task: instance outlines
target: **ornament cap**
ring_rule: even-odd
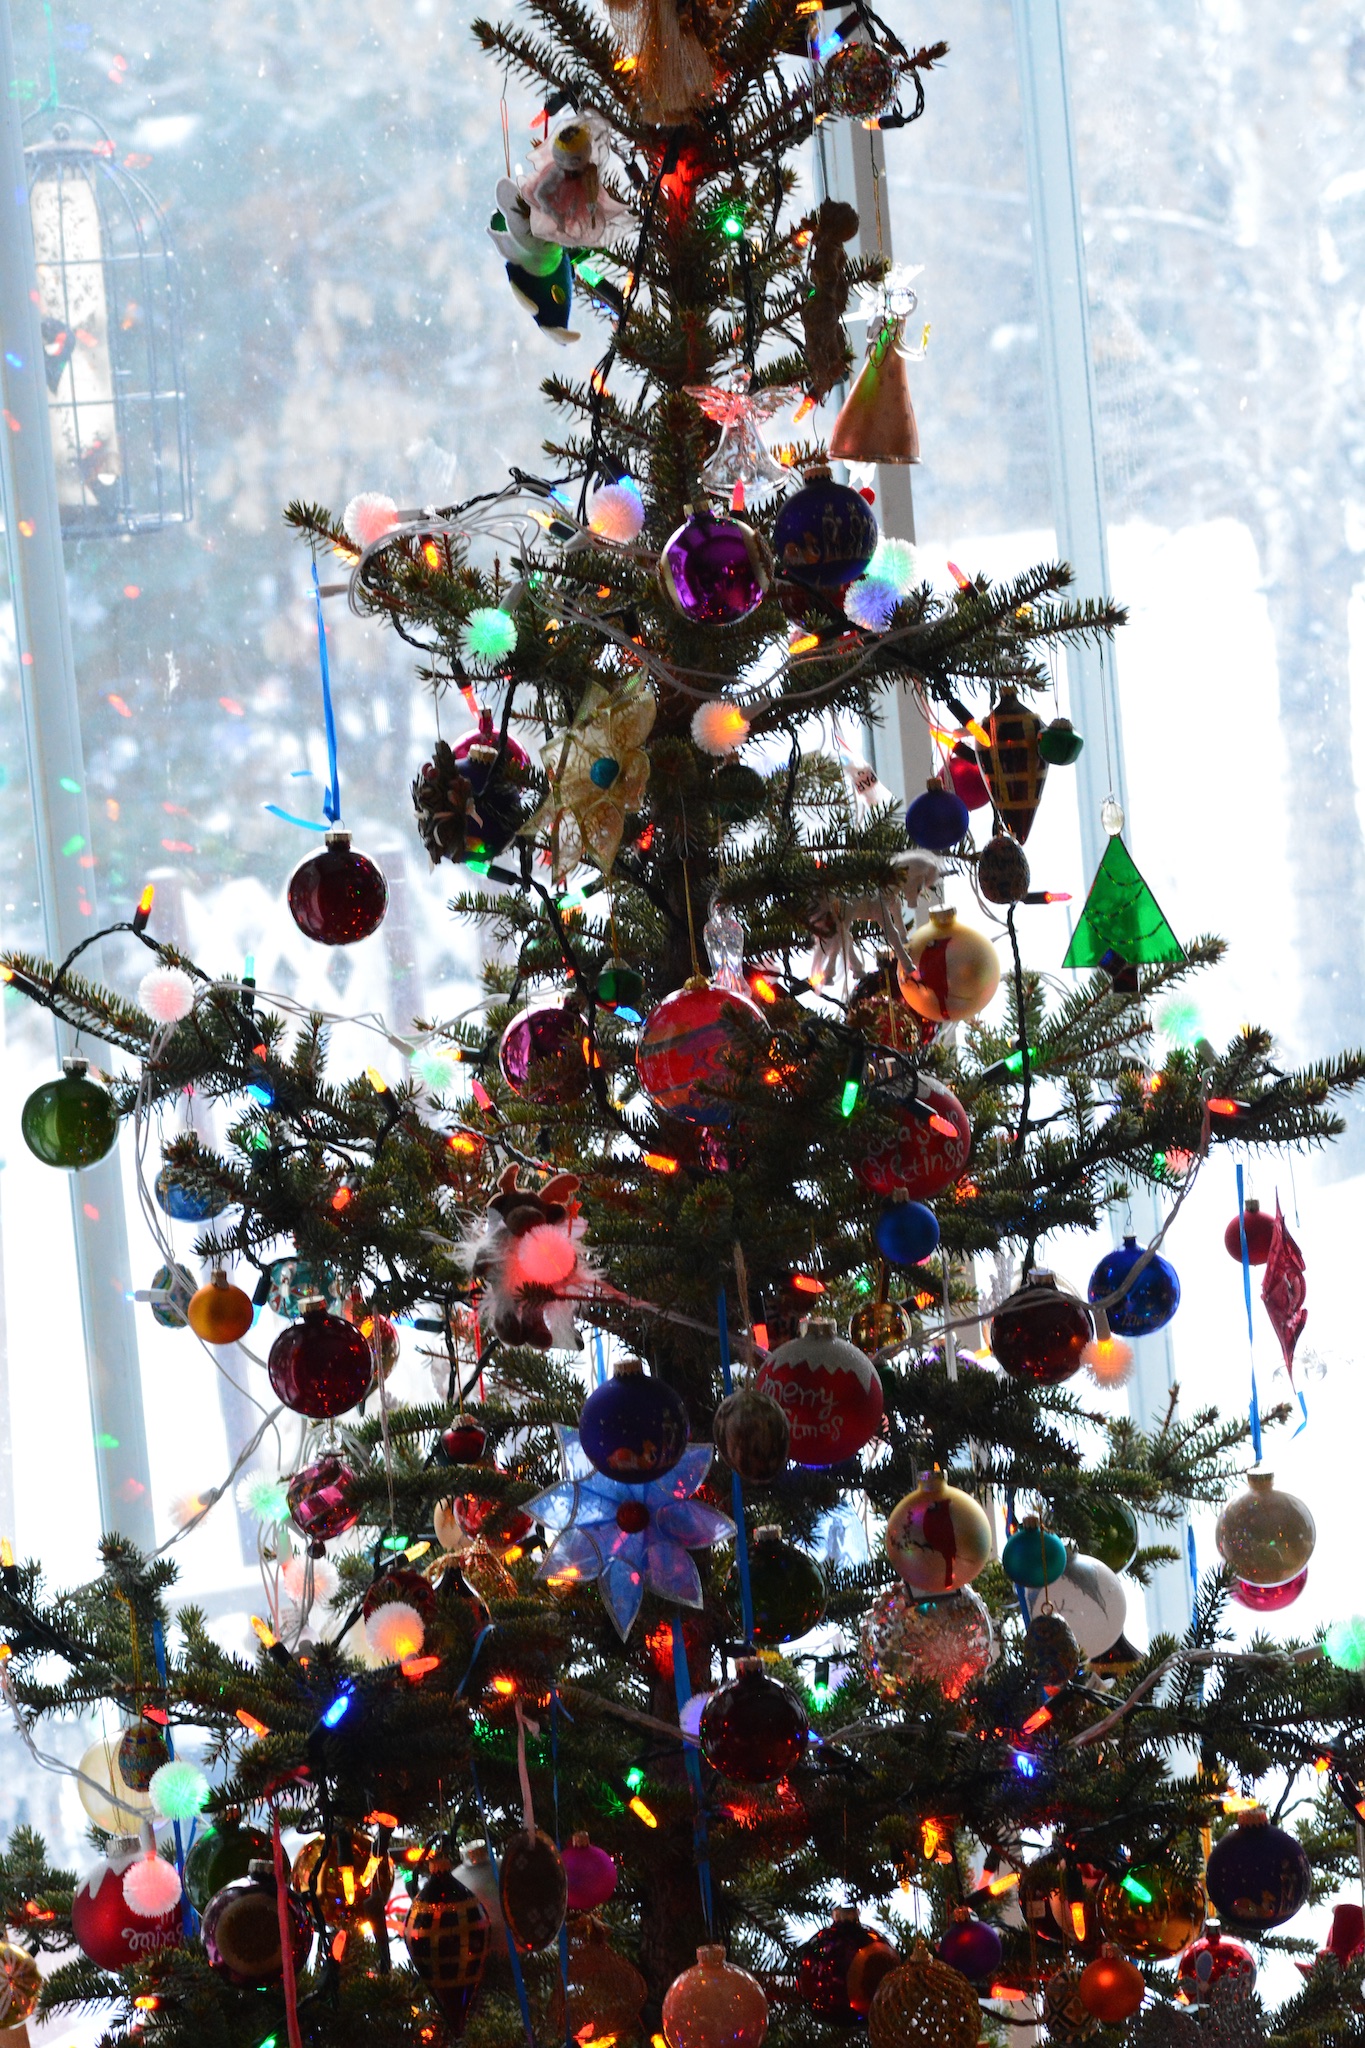
[[[1274,1472],[1261,1470],[1248,1472],[1248,1486],[1257,1493],[1268,1493],[1274,1489]]]
[[[1263,1807],[1255,1807],[1236,1814],[1235,1821],[1238,1828],[1269,1827],[1269,1815]]]
[[[349,830],[337,828],[328,831],[325,835],[324,843],[327,848],[332,849],[349,850],[351,843],[351,835]]]
[[[273,1862],[253,1859],[248,1865],[248,1876],[259,1882],[268,1882],[272,1885],[276,1884]]]
[[[853,1923],[860,1923],[860,1910],[857,1906],[843,1905],[834,1908],[833,1917],[834,1922]]]
[[[78,1055],[63,1057],[62,1066],[64,1074],[73,1078],[83,1078],[88,1071],[89,1063],[87,1059]]]
[[[586,1830],[577,1830],[571,1836],[571,1846],[580,1849],[590,1847],[590,1836]]]
[[[945,1493],[947,1489],[946,1475],[939,1467],[918,1474],[918,1482],[921,1489],[936,1495]]]
[[[461,1845],[461,1860],[468,1865],[487,1865],[490,1861],[489,1851],[485,1842],[472,1840],[470,1843]]]
[[[781,1525],[771,1524],[764,1524],[755,1529],[752,1537],[755,1544],[779,1542],[783,1533]]]
[[[832,1317],[807,1317],[803,1322],[803,1335],[819,1340],[828,1340],[837,1336],[837,1323]]]
[[[1256,1214],[1260,1212],[1261,1205],[1258,1199],[1253,1197],[1248,1197],[1244,1203],[1244,1213],[1249,1214]]]
[[[737,1659],[736,1668],[736,1675],[738,1679],[750,1679],[756,1676],[762,1676],[764,1667],[762,1660],[756,1657]]]
[[[612,1376],[616,1379],[642,1376],[644,1372],[643,1362],[637,1357],[629,1356],[619,1358],[613,1363]]]
[[[697,1963],[702,1970],[720,1970],[726,1963],[726,1949],[724,1944],[704,1944],[697,1949]]]
[[[947,930],[956,925],[957,913],[955,907],[934,907],[929,914],[929,920],[938,930]]]

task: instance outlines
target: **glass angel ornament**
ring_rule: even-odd
[[[542,760],[551,786],[546,801],[524,829],[528,833],[542,828],[549,832],[555,880],[560,880],[582,861],[592,860],[608,875],[619,848],[627,814],[640,803],[649,778],[649,758],[643,746],[656,716],[656,702],[648,689],[635,680],[614,692],[594,682],[584,695],[575,724],[542,747]]]
[[[906,323],[919,302],[910,282],[923,266],[899,266],[878,285],[860,288],[860,315],[868,320],[866,361],[837,417],[829,442],[830,457],[851,463],[914,464],[921,458],[918,431],[905,365],[908,357],[922,358],[925,342],[912,352],[904,342]]]
[[[729,500],[737,484],[742,486],[746,501],[755,501],[788,480],[789,474],[764,446],[759,430],[761,424],[797,402],[802,394],[797,386],[773,386],[751,393],[752,372],[748,365],[740,362],[717,385],[683,387],[705,414],[723,428],[719,444],[701,471],[701,480],[708,490]]]
[[[703,1603],[701,1580],[690,1552],[733,1537],[736,1526],[726,1515],[692,1498],[707,1477],[713,1454],[709,1444],[691,1444],[667,1475],[645,1484],[624,1484],[595,1470],[573,1428],[556,1426],[564,1475],[560,1482],[526,1503],[526,1509],[555,1539],[536,1575],[553,1588],[593,1581],[623,1642],[637,1617],[646,1587],[664,1599],[699,1609]]]

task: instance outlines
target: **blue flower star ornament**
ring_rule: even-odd
[[[564,1478],[525,1505],[526,1511],[556,1537],[537,1574],[553,1588],[595,1581],[603,1603],[624,1642],[639,1612],[646,1587],[664,1599],[697,1608],[704,1604],[700,1577],[689,1552],[734,1537],[735,1525],[726,1515],[691,1498],[705,1479],[714,1455],[709,1445],[691,1444],[668,1474],[645,1484],[625,1484],[596,1471],[582,1448],[576,1429],[557,1427]]]

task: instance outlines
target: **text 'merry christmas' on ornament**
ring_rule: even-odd
[[[798,1465],[818,1469],[839,1465],[862,1449],[876,1433],[883,1419],[884,1403],[880,1379],[869,1357],[839,1335],[834,1321],[815,1316],[806,1320],[802,1333],[770,1352],[755,1377],[755,1390],[776,1400],[786,1417],[790,1433],[790,1456]]]

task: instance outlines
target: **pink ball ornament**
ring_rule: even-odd
[[[177,1906],[150,1919],[136,1912],[124,1896],[124,1878],[134,1865],[146,1860],[143,1848],[136,1838],[116,1838],[111,1844],[108,1854],[88,1872],[72,1898],[71,1921],[74,1939],[84,1954],[103,1969],[118,1970],[146,1960],[163,1949],[179,1946],[183,1938],[181,1916]]]
[[[815,1470],[836,1465],[860,1452],[878,1430],[885,1410],[880,1380],[871,1360],[853,1344],[838,1336],[834,1321],[811,1317],[800,1335],[771,1352],[755,1377],[755,1387],[775,1399],[787,1417],[791,1435],[791,1459],[796,1463]]]
[[[734,1110],[728,1094],[768,1032],[760,1006],[748,995],[698,980],[666,997],[647,1016],[636,1049],[637,1074],[644,1091],[662,1112],[694,1124],[728,1123]]]
[[[618,1875],[616,1862],[608,1852],[593,1845],[585,1831],[573,1834],[571,1843],[561,1851],[568,1889],[568,1911],[578,1913],[593,1912],[607,1901],[615,1891]]]
[[[1286,1608],[1295,1602],[1306,1586],[1309,1567],[1305,1566],[1294,1578],[1275,1586],[1256,1585],[1246,1581],[1234,1579],[1230,1588],[1230,1597],[1237,1603],[1254,1612],[1274,1612]]]
[[[364,549],[374,544],[398,524],[397,508],[393,498],[378,492],[363,492],[353,497],[346,505],[342,521],[343,529],[357,546]]]

